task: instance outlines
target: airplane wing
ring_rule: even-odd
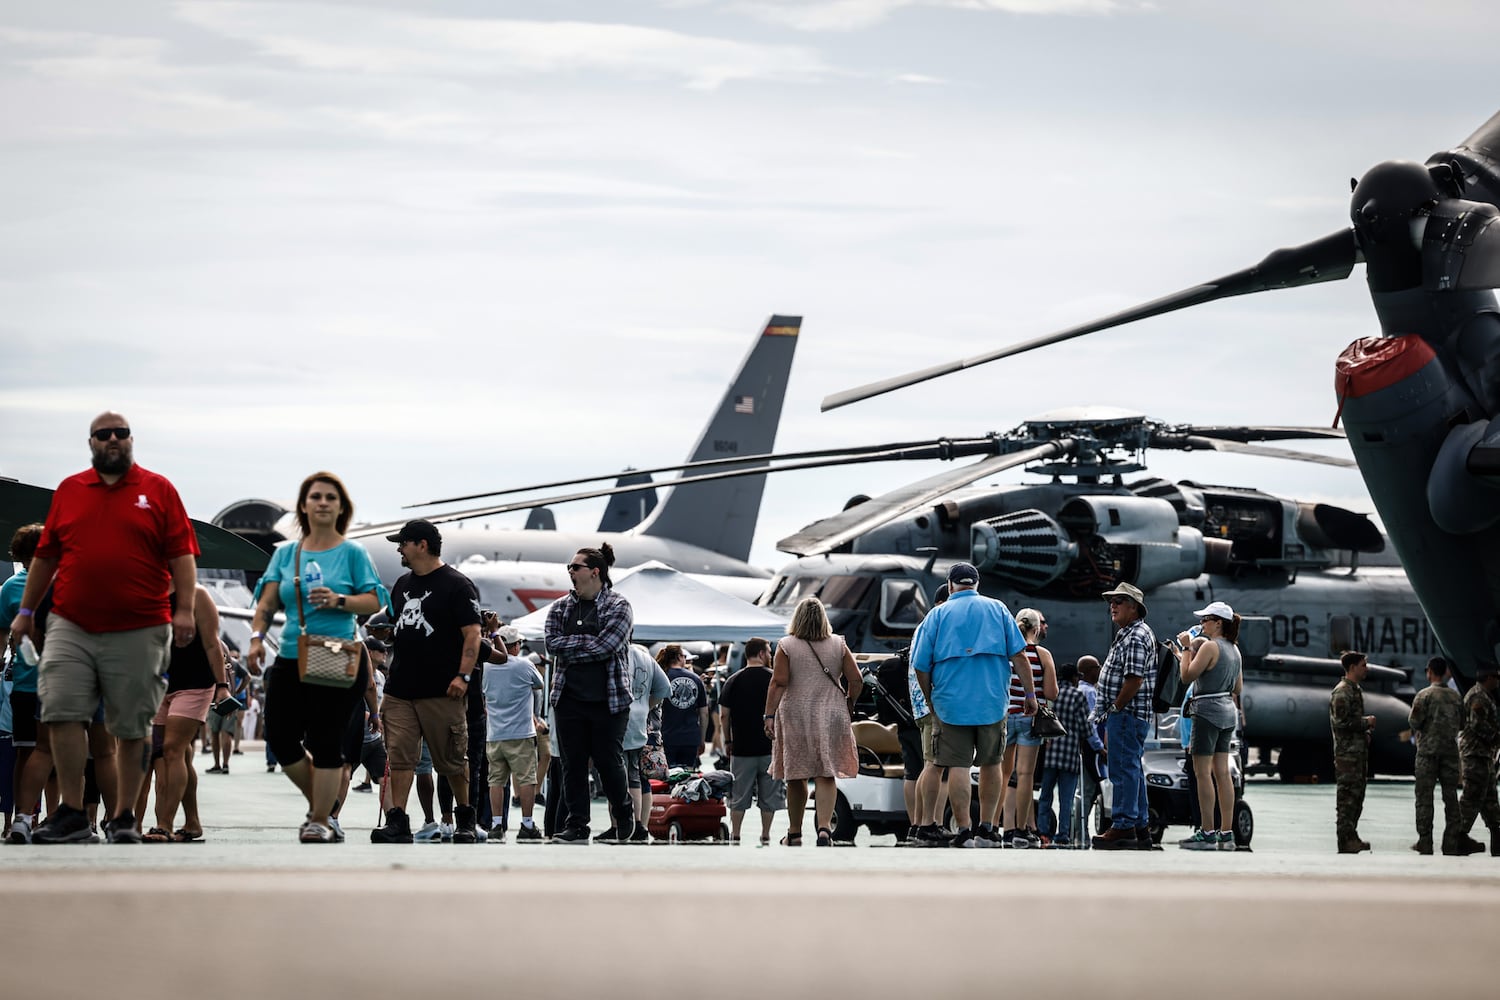
[[[1064,454],[1075,446],[1072,439],[1062,439],[1020,452],[998,455],[907,485],[812,524],[777,543],[777,549],[799,556],[818,555],[830,552],[867,531],[989,475],[1020,465]]]

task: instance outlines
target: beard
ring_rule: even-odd
[[[133,463],[131,451],[128,447],[123,447],[113,455],[106,449],[95,452],[92,458],[92,467],[101,474],[112,475],[119,475],[128,471]]]

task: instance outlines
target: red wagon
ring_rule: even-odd
[[[665,781],[651,780],[652,806],[647,822],[647,828],[654,840],[674,843],[709,840],[723,842],[729,839],[729,827],[725,821],[726,809],[723,799],[708,798],[690,803],[671,796],[671,786]]]

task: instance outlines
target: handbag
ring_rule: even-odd
[[[1039,703],[1035,714],[1032,718],[1032,736],[1041,739],[1051,739],[1063,737],[1068,735],[1068,731],[1059,720],[1051,706],[1044,703]]]
[[[852,721],[854,710],[854,702],[848,695],[844,686],[826,666],[821,659],[820,655],[810,641],[803,640],[813,654],[823,673],[845,697],[846,707]]]
[[[646,779],[666,781],[669,769],[668,763],[664,748],[659,742],[653,743],[649,738],[647,743],[642,747],[640,760],[641,770]]]
[[[300,553],[303,547],[299,541],[296,549],[294,586],[297,594],[302,629],[298,636],[297,658],[299,679],[304,683],[335,688],[350,688],[357,677],[363,648],[360,640],[341,637],[309,634],[306,629],[307,609],[302,589]]]

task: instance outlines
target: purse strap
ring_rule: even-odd
[[[808,646],[826,677],[847,697],[847,693],[836,677],[832,674],[823,662],[816,648],[810,640],[803,640]]]
[[[294,561],[294,586],[299,607],[299,618],[300,632],[308,635],[307,620],[307,611],[302,588],[302,570],[301,563],[302,541],[299,540],[295,548]]]

